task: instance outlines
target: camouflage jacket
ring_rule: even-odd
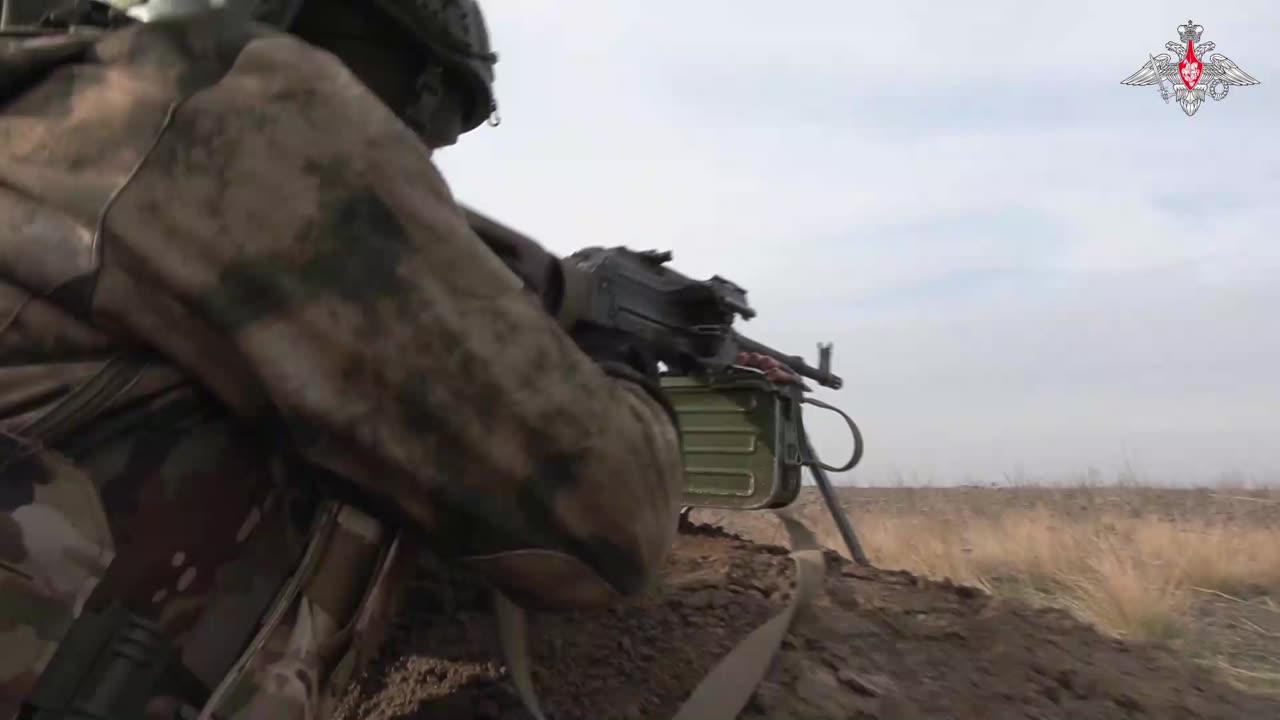
[[[74,619],[118,605],[157,624],[179,649],[182,672],[150,696],[150,715],[203,707],[205,717],[270,718],[323,717],[334,693],[377,640],[405,571],[410,537],[475,568],[521,605],[550,609],[598,605],[643,588],[670,546],[678,517],[680,466],[677,432],[660,404],[642,385],[612,376],[585,355],[469,229],[424,146],[334,58],[288,36],[213,18],[5,41],[0,60],[0,630],[0,718],[29,697]]]

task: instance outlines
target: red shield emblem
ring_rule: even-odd
[[[1186,55],[1178,64],[1179,75],[1184,83],[1188,90],[1192,90],[1197,84],[1201,76],[1203,65],[1196,56],[1194,52],[1193,44],[1188,42]]]
[[[1200,43],[1204,28],[1188,19],[1186,24],[1177,26],[1178,41],[1165,43],[1170,52],[1157,55],[1148,52],[1142,67],[1121,82],[1125,85],[1155,87],[1161,99],[1167,104],[1173,99],[1186,116],[1193,116],[1208,100],[1222,101],[1232,87],[1258,85],[1259,81],[1247,73],[1225,55],[1211,51],[1216,47],[1214,42]],[[1203,50],[1210,57],[1207,63],[1198,56],[1197,49]],[[1177,54],[1185,46],[1182,57],[1178,59]],[[1176,88],[1179,81],[1183,83],[1184,89]]]

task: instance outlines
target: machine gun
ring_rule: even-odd
[[[705,281],[695,281],[668,267],[672,252],[641,251],[620,248],[586,248],[567,257],[563,265],[564,289],[559,317],[569,327],[582,323],[619,331],[639,340],[676,375],[691,375],[725,370],[734,363],[740,351],[764,354],[786,365],[797,374],[832,389],[842,388],[843,380],[830,371],[831,345],[820,345],[819,367],[815,368],[800,357],[785,354],[739,334],[732,328],[736,316],[748,321],[757,314],[747,302],[745,289],[717,275]]]
[[[820,344],[817,368],[798,356],[784,353],[742,335],[733,327],[736,319],[749,320],[757,314],[747,301],[745,289],[720,276],[695,281],[668,266],[673,253],[597,247],[586,248],[561,259],[551,254],[534,240],[467,207],[463,208],[469,225],[544,302],[565,329],[593,328],[621,334],[662,363],[661,387],[678,414],[685,455],[684,508],[707,507],[741,510],[780,508],[793,503],[799,492],[801,467],[808,467],[854,560],[867,565],[867,559],[826,473],[851,470],[860,461],[864,447],[858,426],[843,411],[807,395],[807,384],[773,384],[759,371],[737,365],[739,352],[758,353],[779,361],[800,376],[832,389],[841,389],[844,381],[831,371],[832,344]],[[800,408],[805,403],[837,412],[849,426],[855,445],[850,460],[838,468],[821,463],[804,430]]]

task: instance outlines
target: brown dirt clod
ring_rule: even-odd
[[[1280,700],[1239,691],[1160,646],[1125,643],[1103,635],[1061,611],[1033,608],[960,586],[919,579],[907,573],[856,567],[829,551],[825,590],[808,612],[798,618],[770,672],[740,717],[745,719],[882,720],[1125,719],[1259,719],[1280,717]],[[530,617],[535,686],[550,720],[662,719],[670,717],[700,679],[735,643],[781,608],[793,586],[793,568],[784,548],[750,543],[705,525],[683,530],[659,585],[647,595],[600,612]],[[339,716],[345,720],[527,719],[504,671],[487,592],[464,576],[437,568],[425,572],[412,590],[402,631],[350,693]]]

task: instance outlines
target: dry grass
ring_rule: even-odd
[[[1130,639],[1166,642],[1241,687],[1280,694],[1280,486],[1260,487],[1222,482],[1208,488],[1165,488],[1140,483],[1039,485],[1029,482],[1014,486],[844,488],[840,491],[868,554],[878,567],[904,569],[923,575],[981,587],[992,593],[1064,608],[1107,632]],[[780,526],[765,514],[706,510],[701,518],[763,542],[786,542]],[[830,548],[844,547],[818,494],[806,490],[794,509]]]
[[[1047,504],[993,515],[960,510],[943,514],[907,512],[861,518],[858,529],[878,566],[902,568],[933,577],[946,577],[993,591],[1033,596],[1037,600],[1066,606],[1112,632],[1134,638],[1173,640],[1186,630],[1188,608],[1198,588],[1245,599],[1280,594],[1280,530],[1273,528],[1245,528],[1190,518],[1172,519],[1107,512],[1079,517],[1064,517]],[[829,545],[838,546],[838,538],[825,538]]]

